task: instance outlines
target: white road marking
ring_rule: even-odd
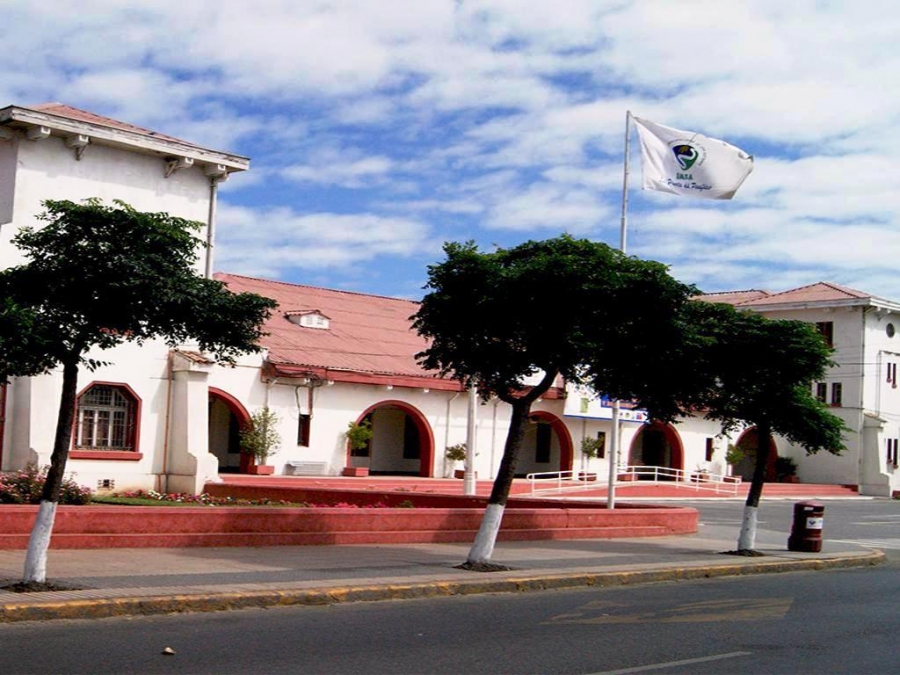
[[[668,668],[727,659],[742,656],[750,655],[752,652],[742,651],[734,652],[691,659],[687,659],[669,662],[629,668],[591,674],[594,675],[625,675],[631,673],[637,673]]]

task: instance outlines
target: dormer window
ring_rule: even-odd
[[[292,311],[285,314],[286,318],[293,323],[302,327],[318,329],[329,329],[331,319],[318,310],[304,310],[302,311]]]

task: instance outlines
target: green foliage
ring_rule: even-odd
[[[792,458],[783,456],[778,456],[775,461],[775,471],[777,480],[782,480],[786,477],[795,476],[797,472],[797,464]]]
[[[367,447],[373,435],[371,420],[365,419],[361,423],[349,422],[345,434],[352,450],[361,450]]]
[[[79,367],[96,368],[101,362],[85,355],[90,348],[109,349],[127,341],[141,343],[158,337],[173,347],[192,339],[219,362],[232,363],[240,353],[259,351],[262,323],[276,303],[254,294],[231,294],[222,283],[200,276],[195,269],[204,243],[194,235],[204,225],[162,213],[142,213],[119,201],[109,207],[94,199],[78,204],[68,201],[44,201],[45,212],[38,218],[46,223],[41,229],[23,228],[11,240],[22,251],[27,263],[0,272],[0,377],[35,375],[62,364],[63,386],[53,452],[43,498],[54,502],[59,494],[71,433]]]
[[[745,454],[740,448],[733,444],[729,444],[726,452],[725,459],[728,464],[735,466],[744,458]]]
[[[709,418],[721,421],[725,429],[732,430],[744,424],[763,425],[812,453],[823,450],[839,455],[843,445],[842,433],[847,430],[842,421],[812,395],[812,383],[823,378],[827,368],[832,365],[830,349],[811,325],[800,321],[772,320],[750,312],[741,312],[727,305],[696,302],[691,309],[693,330],[698,336],[697,347],[690,356],[696,378],[708,382],[700,398]]]
[[[464,461],[466,457],[466,443],[459,443],[446,448],[445,453],[445,457],[452,462]]]
[[[628,257],[602,243],[562,236],[544,241],[530,241],[513,248],[483,253],[472,243],[445,243],[446,260],[429,268],[428,292],[413,319],[416,330],[431,343],[418,357],[421,366],[478,386],[483,397],[494,394],[509,403],[527,390],[525,379],[540,372],[549,375],[547,386],[561,373],[569,382],[590,382],[597,392],[637,401],[661,419],[681,413],[679,380],[663,376],[673,355],[667,345],[679,342],[684,325],[680,311],[697,289],[674,281],[663,264]]]
[[[204,242],[194,234],[203,224],[160,213],[142,213],[123,203],[107,206],[94,199],[78,204],[67,201],[46,201],[41,219],[47,223],[40,229],[23,228],[12,240],[29,262],[0,272],[0,293],[6,302],[0,311],[0,364],[8,375],[33,374],[73,358],[90,368],[99,364],[83,357],[88,348],[108,349],[126,341],[143,342],[152,338],[163,338],[171,347],[192,339],[221,362],[232,362],[239,353],[259,350],[260,327],[275,302],[253,294],[231,294],[221,282],[201,277],[195,269]]]
[[[262,463],[280,447],[281,437],[277,430],[279,419],[278,415],[267,407],[263,407],[252,414],[248,425],[241,429],[239,435],[241,451],[253,455],[257,462]]]
[[[589,459],[593,459],[599,456],[605,445],[605,438],[585,437],[581,440],[580,448],[582,455]]]
[[[48,467],[39,468],[33,464],[29,464],[22,470],[0,474],[0,503],[9,504],[39,504],[47,475]],[[64,504],[87,504],[91,502],[92,496],[92,490],[80,486],[71,479],[63,479],[60,492],[59,503]]]

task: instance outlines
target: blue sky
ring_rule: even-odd
[[[428,264],[440,260],[442,241],[474,239],[484,249],[570,233],[618,246],[625,110],[660,123],[725,139],[755,156],[755,169],[732,202],[706,201],[640,191],[636,133],[632,137],[633,180],[630,194],[629,253],[666,262],[675,276],[709,291],[750,288],[780,290],[826,279],[899,301],[900,192],[897,188],[900,49],[900,6],[893,2],[678,0],[260,0],[252,3],[229,0],[81,0],[76,12],[60,1],[0,0],[5,64],[0,84],[0,105],[58,101],[251,158],[251,171],[222,185],[217,268],[223,271],[394,296],[420,298]]]

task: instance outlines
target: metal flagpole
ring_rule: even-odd
[[[615,399],[612,406],[612,430],[609,451],[609,475],[607,505],[609,509],[615,509],[615,481],[617,476],[620,450],[620,401]],[[629,175],[629,166],[631,123],[631,111],[626,111],[624,154],[622,209],[620,225],[620,250],[626,254],[627,234],[628,179]]]
[[[475,469],[474,465],[476,453],[476,443],[478,395],[476,386],[470,385],[468,393],[467,436],[466,437],[466,452],[464,464],[464,477],[463,486],[465,495],[476,495],[476,490]]]

